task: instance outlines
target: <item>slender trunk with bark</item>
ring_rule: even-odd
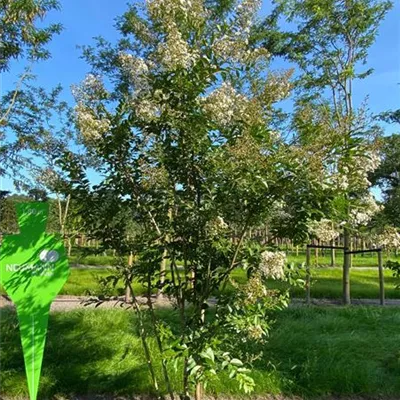
[[[344,229],[344,244],[345,252],[344,250],[343,273],[343,302],[346,306],[351,304],[350,289],[350,275],[351,257],[348,253],[350,246],[350,233],[348,229]]]
[[[129,284],[126,284],[125,295],[125,301],[126,303],[130,303],[132,299],[132,295],[131,290]],[[134,253],[130,252],[128,260],[128,267],[130,271],[129,281],[131,278],[131,272],[133,265],[133,254]]]
[[[334,267],[336,263],[336,256],[335,249],[332,248],[331,251],[331,267]],[[331,246],[335,246],[335,240],[332,240],[331,242]]]

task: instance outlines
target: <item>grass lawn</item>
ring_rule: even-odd
[[[356,267],[377,267],[377,259],[376,255],[367,254],[363,256],[358,255],[353,257],[353,268],[351,274],[351,289],[353,298],[369,298],[374,299],[379,297],[379,292],[378,273],[377,269],[371,270],[361,270]],[[340,266],[343,261],[343,255],[338,250],[336,260],[338,267],[319,268],[315,266],[316,259],[312,256],[313,270],[312,297],[317,298],[340,298],[342,291],[342,282],[341,284],[342,271]],[[98,269],[94,270],[86,269],[72,269],[70,278],[60,294],[67,295],[74,295],[99,294],[99,289],[98,278],[109,275],[106,269]],[[98,265],[112,265],[115,259],[110,255],[86,255],[82,252],[76,251],[76,254],[70,258],[71,264]],[[385,271],[386,298],[400,298],[400,290],[395,289],[396,283],[390,271]],[[291,253],[288,257],[288,261],[299,264],[305,261],[305,253],[301,253],[297,256]],[[320,252],[319,259],[319,266],[329,266],[330,262],[330,256],[327,251],[324,256]],[[239,270],[234,273],[236,279],[240,282],[244,282],[246,278],[243,271]],[[123,295],[124,289],[120,284],[116,289],[110,289],[110,294],[117,295]],[[297,297],[304,297],[304,291],[299,288],[294,290],[293,295]],[[144,290],[137,284],[134,285],[136,293],[141,294]],[[271,282],[271,287],[278,288],[284,286],[276,282]],[[395,257],[392,253],[389,259],[396,260],[400,260],[400,257]],[[384,253],[384,261],[386,261],[389,257]]]
[[[115,259],[111,254],[103,255],[87,254],[83,251],[79,249],[74,249],[73,254],[69,259],[71,264],[76,264],[96,266],[107,266],[114,265]],[[377,267],[377,255],[374,253],[368,253],[364,255],[353,255],[353,267]],[[302,264],[306,259],[306,255],[304,251],[300,251],[298,255],[294,252],[288,252],[288,261]],[[330,266],[331,260],[329,250],[323,253],[319,249],[318,266]],[[336,265],[340,267],[343,263],[343,252],[339,251],[336,251]],[[400,261],[400,256],[397,257],[393,254],[388,255],[385,251],[382,256],[385,263],[388,259]],[[316,265],[316,260],[314,250],[312,250],[312,256],[311,260],[313,265]]]
[[[312,276],[311,283],[311,296],[315,298],[331,298],[333,299],[342,297],[342,268],[314,268],[310,271]],[[354,267],[351,271],[351,292],[352,298],[359,299],[379,299],[379,292],[378,269],[360,270]],[[400,298],[400,289],[396,289],[396,285],[400,283],[392,275],[391,270],[384,270],[385,280],[385,294],[387,298],[395,299]],[[246,278],[244,271],[240,270],[236,270],[233,275],[236,280],[241,283],[245,282]],[[292,296],[301,298],[305,297],[305,291],[301,288],[295,288],[292,292]],[[271,288],[285,288],[286,284],[275,281],[270,281]]]
[[[72,269],[70,277],[60,293],[62,295],[86,295],[90,294],[95,295],[101,294],[99,282],[99,278],[112,274],[111,270],[103,269]],[[341,268],[314,268],[312,271],[312,284],[311,293],[313,298],[341,298],[342,294],[342,272]],[[379,299],[379,293],[378,270],[360,270],[354,267],[351,271],[351,290],[352,298]],[[385,270],[385,290],[387,298],[394,299],[400,298],[400,289],[396,289],[396,284],[400,283],[392,276],[391,270]],[[246,282],[246,273],[242,270],[236,270],[233,274],[234,279],[240,283]],[[120,283],[116,288],[110,288],[110,294],[117,295],[122,295],[125,291]],[[301,298],[306,296],[303,288],[295,288],[292,293],[292,296]],[[286,285],[275,281],[270,281],[271,288],[284,288]],[[144,290],[138,283],[134,283],[134,289],[137,294],[143,294]],[[0,287],[0,294],[4,292]],[[231,290],[228,284],[227,290]]]
[[[367,253],[363,255],[360,254],[352,255],[352,266],[356,268],[357,267],[378,267],[377,253]],[[331,260],[330,251],[325,251],[324,256],[319,249],[318,264],[320,266],[330,266]],[[305,252],[299,252],[299,256],[292,252],[288,256],[288,261],[296,263],[304,263],[306,260],[306,256]],[[382,252],[384,264],[387,260],[400,261],[400,256],[396,256],[393,252],[389,256],[386,252]],[[336,266],[341,267],[343,264],[343,252],[336,250]],[[316,266],[317,260],[315,256],[315,250],[311,250],[311,264]]]
[[[257,383],[256,394],[278,393],[302,395],[310,398],[326,394],[350,395],[357,394],[400,396],[400,333],[398,328],[400,324],[400,308],[361,307],[347,308],[312,308],[290,308],[276,316],[277,322],[272,331],[269,343],[263,348],[264,356],[255,365],[253,376]],[[39,398],[65,395],[106,394],[121,395],[151,393],[151,385],[137,331],[136,319],[132,312],[120,310],[77,310],[72,312],[51,314]],[[23,362],[15,314],[8,310],[1,310],[0,344],[1,379],[0,396],[27,396]],[[208,389],[210,393],[239,395],[238,385],[225,376],[219,376]],[[160,312],[163,319],[174,320],[178,317],[170,311]],[[173,379],[174,387],[179,391],[179,379],[176,374]],[[156,351],[152,340],[152,352]],[[156,368],[160,370],[159,359]]]

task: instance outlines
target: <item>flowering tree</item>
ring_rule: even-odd
[[[397,228],[388,226],[376,237],[375,244],[380,247],[386,248],[388,251],[393,250],[398,250],[400,247],[400,234],[398,229]]]
[[[295,152],[283,142],[273,125],[275,116],[274,103],[286,97],[290,90],[290,72],[274,73],[268,70],[268,52],[254,45],[252,33],[260,3],[253,0],[245,0],[239,3],[214,1],[148,0],[144,6],[133,5],[117,24],[124,37],[115,48],[101,39],[98,48],[85,48],[85,55],[94,70],[81,84],[73,88],[76,101],[76,122],[88,151],[97,161],[97,169],[104,177],[103,182],[91,189],[82,164],[69,152],[62,162],[70,174],[87,220],[97,220],[97,226],[91,231],[100,235],[109,229],[117,240],[109,243],[122,255],[131,251],[136,255],[133,269],[121,264],[120,269],[129,287],[133,275],[147,288],[149,318],[153,326],[162,361],[163,378],[170,396],[174,399],[167,364],[171,359],[182,372],[182,398],[188,398],[192,385],[196,385],[196,396],[200,399],[202,387],[217,371],[226,370],[248,392],[254,384],[246,368],[254,357],[248,343],[266,340],[269,324],[268,311],[285,305],[286,297],[265,288],[267,277],[285,278],[282,255],[271,256],[245,236],[248,229],[266,218],[275,204],[308,181],[307,169],[301,169]],[[158,320],[151,301],[151,293],[156,286],[173,300],[180,319],[178,331]],[[109,218],[123,209],[129,209],[141,230],[130,242],[106,223]],[[143,314],[134,296],[134,306],[138,312],[141,336],[155,390],[159,391],[160,386],[149,352]],[[231,280],[232,271],[241,266],[252,266],[251,279],[244,289]],[[216,296],[216,309],[213,319],[205,318],[211,296]],[[106,197],[113,206],[99,214],[93,215]],[[230,283],[236,288],[232,296],[226,296],[226,289]],[[168,272],[158,268],[163,260],[168,260]],[[240,234],[231,241],[234,230]]]
[[[344,229],[344,246],[349,249],[351,231],[369,222],[371,218],[379,209],[368,189],[371,184],[367,177],[378,167],[380,161],[376,137],[376,132],[364,106],[356,107],[354,103],[354,81],[369,76],[373,70],[364,70],[361,66],[367,63],[368,50],[374,41],[380,23],[391,6],[390,1],[360,0],[338,0],[328,2],[323,0],[297,0],[288,2],[275,0],[276,8],[273,14],[265,22],[266,28],[264,32],[266,45],[274,44],[276,54],[281,55],[298,64],[302,71],[298,81],[299,95],[294,117],[294,127],[298,133],[298,139],[308,150],[309,156],[314,157],[313,164],[326,178],[327,190],[332,196],[332,219],[336,220]],[[343,275],[343,300],[346,304],[350,303],[350,254],[344,256]],[[279,18],[283,14],[290,23],[297,25],[297,30],[285,32],[276,28]]]
[[[371,178],[373,183],[381,188],[383,194],[384,204],[385,208],[382,213],[381,217],[384,226],[389,224],[400,227],[400,134],[394,134],[391,136],[386,136],[382,138],[383,144],[381,149],[382,157],[382,162],[378,169],[373,174]],[[396,118],[396,113],[389,113],[388,117],[388,121],[392,121],[400,123],[400,110],[397,114],[397,121]]]

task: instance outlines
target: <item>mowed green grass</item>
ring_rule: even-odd
[[[317,268],[316,261],[313,250],[312,265],[312,298],[341,298],[342,286],[341,280],[342,272],[340,265],[343,261],[343,255],[337,250],[336,264],[338,268],[327,267],[330,263],[330,253],[326,251],[324,256],[320,250],[318,265],[326,268]],[[351,289],[353,298],[379,298],[379,289],[377,265],[377,257],[373,254],[367,254],[363,256],[358,255],[353,258],[353,268],[351,274]],[[75,295],[79,296],[103,294],[98,280],[114,273],[108,267],[94,269],[86,268],[78,269],[72,268],[70,278],[59,294],[64,295]],[[105,266],[114,264],[115,260],[111,255],[86,255],[81,251],[76,250],[70,260],[70,264],[79,263],[86,265]],[[400,298],[400,290],[395,290],[396,282],[390,271],[385,271],[386,298]],[[293,253],[288,255],[288,261],[299,265],[305,261],[305,254],[301,253],[297,256]],[[121,283],[114,288],[109,287],[108,294],[121,295],[125,292]],[[243,284],[246,280],[246,275],[244,271],[238,269],[234,274],[235,279]],[[296,288],[291,295],[298,297],[304,297],[304,290]],[[134,283],[135,294],[143,294],[144,290],[139,284]],[[286,286],[278,282],[270,281],[271,288],[283,288]],[[385,252],[384,259],[400,260],[393,253],[389,257]],[[357,267],[377,268],[369,270],[359,269]],[[0,285],[0,295],[5,293]]]
[[[111,255],[103,255],[86,254],[81,250],[75,248],[73,254],[70,258],[70,263],[75,264],[95,266],[113,266],[116,258]],[[377,266],[377,257],[376,253],[367,253],[363,255],[352,255],[353,265],[355,267],[373,267]],[[331,258],[329,250],[318,250],[318,266],[330,266]],[[304,251],[299,251],[298,255],[294,252],[288,252],[288,262],[292,262],[302,264],[306,259],[306,255]],[[388,254],[384,251],[382,260],[387,261],[388,259],[400,261],[400,256],[397,256],[393,253]],[[343,263],[343,252],[337,249],[336,254],[336,266],[341,266]],[[317,259],[315,256],[315,250],[311,250],[311,261],[313,265],[316,265]]]
[[[358,254],[352,255],[352,265],[354,268],[359,267],[378,267],[378,260],[377,253],[366,253],[364,254]],[[331,258],[330,251],[326,249],[323,253],[319,248],[318,253],[318,259],[315,255],[315,249],[311,249],[311,264],[314,266],[318,266],[322,267],[331,265]],[[288,261],[298,264],[304,263],[306,260],[306,256],[305,252],[300,252],[297,256],[295,252],[290,252],[288,255]],[[389,260],[398,261],[400,262],[400,256],[392,252],[389,255],[387,252],[383,252],[383,261],[384,263]],[[336,250],[335,265],[339,267],[343,265],[343,252],[339,250]]]
[[[335,299],[342,298],[342,269],[338,267],[336,268],[311,268],[311,296],[314,298],[324,298]],[[350,276],[351,280],[351,297],[357,299],[379,299],[379,290],[378,269],[373,269],[363,270],[352,268]],[[393,277],[392,271],[384,270],[385,284],[385,298],[396,299],[400,298],[400,290],[395,287],[400,283],[399,280]],[[305,298],[305,291],[303,287],[296,287],[291,290],[291,297]],[[234,279],[241,283],[245,283],[246,276],[243,270],[236,270],[233,274]],[[271,288],[286,289],[288,285],[280,282],[270,280],[269,284]],[[304,279],[304,272],[302,275]]]
[[[325,298],[338,299],[342,297],[342,272],[341,268],[312,268],[311,291],[312,297],[317,298]],[[112,272],[105,270],[75,270],[71,270],[71,275],[68,281],[62,290],[61,294],[70,295],[96,294],[100,293],[100,286],[98,282],[99,277],[105,277]],[[351,271],[351,293],[353,298],[358,299],[379,299],[379,290],[378,269],[364,270],[358,270],[354,268]],[[400,290],[395,287],[399,282],[392,275],[391,270],[385,270],[385,294],[387,298],[394,299],[400,298]],[[233,278],[238,282],[244,284],[247,280],[245,271],[237,269],[233,274]],[[293,288],[291,294],[293,297],[304,298],[306,293],[302,287]],[[287,284],[271,280],[269,283],[270,288],[283,289],[287,288]],[[121,283],[116,288],[111,290],[111,294],[118,295],[124,294],[124,290]],[[134,287],[135,293],[139,295],[145,292],[144,288],[135,282]],[[228,285],[226,290],[231,290],[230,284]]]
[[[343,256],[338,250],[335,264],[338,266],[334,268],[330,267],[330,256],[327,250],[323,256],[321,251],[318,260],[318,267],[316,264],[316,259],[313,252],[312,263],[312,297],[317,298],[341,298],[342,294],[342,270],[340,266],[343,261]],[[359,298],[374,299],[379,297],[379,288],[377,262],[377,256],[374,254],[365,254],[364,256],[358,255],[353,257],[353,267],[351,271],[351,293],[353,298]],[[69,280],[62,290],[61,294],[72,295],[99,294],[100,290],[98,279],[106,276],[110,274],[106,269],[96,269],[98,270],[83,269],[77,270],[73,269]],[[386,297],[392,299],[400,298],[400,290],[396,289],[397,283],[390,270],[385,270],[385,283]],[[301,264],[305,259],[305,254],[292,254],[288,256],[288,261],[297,264]],[[91,259],[105,262],[106,258],[111,265],[114,259],[110,256],[92,256],[88,259],[83,259],[83,261],[91,261]],[[246,274],[243,270],[238,270],[233,273],[236,280],[242,283],[246,282]],[[114,295],[121,295],[124,291],[122,285],[117,285],[116,289],[110,289],[110,293]],[[292,293],[293,296],[301,298],[305,296],[303,288],[296,288]],[[400,261],[400,257],[396,257],[393,253],[389,256],[385,253],[383,258],[385,262],[388,259]],[[271,288],[283,288],[287,286],[278,282],[270,281]],[[137,284],[133,284],[136,294],[141,294],[145,291]],[[368,270],[358,268],[363,267],[372,268]],[[90,265],[102,265],[94,262]]]
[[[400,309],[372,307],[334,308],[301,307],[288,309],[276,315],[277,321],[272,330],[269,343],[257,349],[263,351],[263,357],[255,363],[255,369],[252,375],[256,382],[256,394],[294,394],[311,398],[327,394],[347,395],[360,394],[372,396],[400,396],[400,330]],[[50,318],[48,336],[43,367],[39,398],[92,394],[130,395],[134,394],[151,393],[152,389],[137,329],[136,318],[132,312],[120,310],[79,310],[63,313],[53,313]],[[0,395],[10,397],[27,396],[27,390],[16,316],[11,310],[1,310],[0,341],[1,382]],[[208,393],[239,395],[240,391],[236,383],[222,374],[211,383]],[[160,311],[160,317],[171,322],[176,322],[178,316],[172,311]],[[149,344],[155,357],[156,368],[160,373],[160,360],[152,337]],[[172,372],[173,387],[179,392],[181,378]]]
[[[111,269],[71,269],[71,273],[67,282],[60,292],[61,295],[70,295],[83,296],[104,294],[98,280],[114,273]],[[314,268],[311,270],[312,274],[311,285],[311,294],[313,298],[322,298],[339,299],[342,295],[342,268]],[[354,267],[351,271],[351,294],[353,299],[379,299],[379,290],[378,269],[361,270]],[[400,282],[393,277],[391,270],[385,270],[385,294],[387,299],[400,299],[400,289],[395,288]],[[247,279],[245,271],[237,269],[233,274],[233,278],[240,283],[245,283]],[[118,295],[123,295],[124,291],[121,281],[115,288],[110,288],[107,294]],[[304,298],[306,293],[302,287],[293,288],[291,294],[293,297]],[[287,285],[283,283],[271,280],[269,283],[270,288],[285,289]],[[139,295],[144,294],[145,290],[136,282],[134,285],[135,294]],[[3,288],[0,288],[0,293],[4,294]],[[231,290],[229,284],[226,290]]]

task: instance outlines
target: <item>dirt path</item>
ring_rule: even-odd
[[[81,296],[58,296],[51,306],[51,311],[68,311],[76,309],[87,309],[94,308],[109,309],[118,307],[119,308],[128,308],[131,306],[125,303],[123,297],[112,299],[114,300],[106,301],[100,303],[93,298]],[[328,306],[335,307],[342,306],[340,299],[312,299],[312,306]],[[379,306],[379,300],[371,299],[354,299],[352,302],[352,306]],[[164,297],[154,297],[153,302],[156,307],[170,307],[172,304],[168,298]],[[0,308],[5,307],[13,307],[13,303],[5,296],[0,296]],[[306,306],[304,300],[294,298],[289,306],[296,307]],[[400,307],[400,299],[388,299],[385,306]],[[148,300],[144,297],[139,297],[138,300],[140,304],[145,304]],[[215,304],[215,299],[210,299],[209,303],[210,305]]]

